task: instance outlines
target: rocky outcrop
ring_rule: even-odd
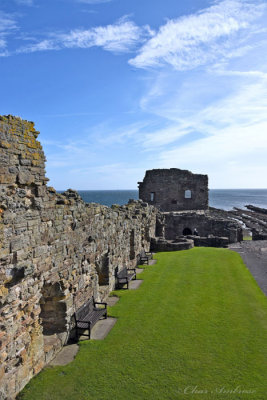
[[[131,202],[127,205],[107,207],[96,204],[85,204],[75,190],[69,190],[60,195],[52,188],[47,186],[48,180],[45,176],[45,158],[41,145],[37,140],[38,133],[35,129],[33,123],[10,116],[0,117],[0,389],[0,399],[12,399],[34,375],[38,373],[44,366],[66,342],[72,333],[74,311],[78,308],[93,294],[98,300],[103,300],[114,287],[114,272],[117,267],[130,266],[136,264],[136,257],[142,248],[149,250],[150,240],[155,234],[157,213],[156,209],[141,201]]]
[[[235,207],[234,210],[228,212],[228,216],[231,218],[234,218],[242,223],[245,229],[246,230],[252,232],[252,240],[267,240],[267,209],[258,207],[252,205],[248,205],[245,207],[249,210],[240,209]]]

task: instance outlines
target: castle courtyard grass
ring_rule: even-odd
[[[143,273],[137,276],[145,280],[138,290],[115,292],[121,297],[119,302],[109,310],[109,315],[116,317],[118,321],[104,341],[84,341],[80,343],[80,350],[74,361],[65,367],[48,367],[30,382],[18,397],[24,400],[120,400],[134,399],[141,400],[212,399],[240,399],[263,400],[267,398],[266,389],[267,378],[266,374],[267,306],[266,298],[258,286],[238,254],[227,249],[195,248],[188,251],[161,253],[156,254],[157,264],[146,267]]]

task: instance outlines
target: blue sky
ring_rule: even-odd
[[[210,188],[267,188],[267,1],[225,0],[219,1],[197,0],[180,1],[174,0],[0,0],[0,65],[1,83],[0,114],[12,114],[35,122],[47,159],[47,175],[55,189],[135,189],[137,181],[142,180],[146,169],[175,167],[209,175]]]

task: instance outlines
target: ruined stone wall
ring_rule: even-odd
[[[139,182],[139,198],[148,203],[157,207],[162,211],[197,210],[204,210],[208,209],[208,176],[206,175],[194,174],[189,171],[172,168],[170,169],[155,169],[146,171],[145,177],[143,182]]]
[[[47,187],[44,167],[45,159],[40,143],[36,139],[39,133],[34,129],[34,124],[11,116],[0,117],[0,399],[11,399],[19,392],[32,376],[39,372],[68,339],[72,329],[74,311],[78,308],[93,294],[98,300],[103,300],[114,287],[114,272],[117,267],[134,265],[141,248],[149,249],[150,238],[155,236],[157,210],[140,201],[132,202],[125,206],[115,206],[111,208],[94,204],[85,204],[75,191],[70,190],[60,195],[53,188]]]
[[[198,234],[202,237],[206,237],[210,235],[221,237],[227,237],[230,243],[236,242],[242,240],[242,229],[240,225],[234,221],[221,218],[217,218],[210,215],[209,216],[209,212],[202,213],[198,212],[193,212],[185,213],[179,212],[181,213],[165,213],[165,238],[168,240],[172,240],[181,235],[192,235],[196,227]]]

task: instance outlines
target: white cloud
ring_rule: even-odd
[[[8,57],[10,55],[8,51],[4,50],[6,51],[1,51],[0,53],[0,57]]]
[[[7,45],[7,37],[17,30],[17,26],[16,21],[13,15],[0,11],[0,47],[1,51],[0,53],[0,57],[5,57],[9,55],[9,52],[6,50],[3,51],[3,49],[6,49]]]
[[[10,14],[5,13],[1,11],[0,12],[0,34],[4,34],[9,32],[17,28],[16,22],[14,17]]]
[[[53,40],[46,39],[34,44],[19,48],[17,51],[17,53],[30,53],[40,51],[55,50],[60,49],[59,45]]]
[[[146,28],[140,28],[135,23],[124,18],[123,18],[113,25],[100,26],[87,29],[77,29],[65,34],[56,34],[50,35],[50,38],[31,45],[20,48],[17,52],[19,53],[24,52],[31,52],[47,50],[57,50],[65,48],[89,48],[94,46],[101,47],[106,50],[113,52],[124,52],[131,51],[139,42],[144,34],[149,34]]]
[[[162,168],[177,166],[187,169],[204,173],[208,173],[212,187],[222,187],[226,188],[231,187],[261,187],[266,186],[262,180],[267,173],[266,157],[267,147],[267,140],[264,134],[267,128],[267,121],[248,126],[237,125],[229,126],[222,131],[214,130],[213,135],[191,143],[181,147],[175,147],[169,150],[162,151],[159,157],[159,166]]]
[[[195,141],[204,136],[223,135],[224,130],[234,126],[243,127],[258,125],[267,120],[267,73],[260,71],[245,71],[221,70],[213,77],[203,72],[199,74],[194,78],[188,78],[182,84],[177,86],[175,92],[170,92],[168,85],[160,90],[161,80],[155,82],[155,87],[145,97],[142,102],[142,106],[147,110],[165,119],[165,128],[148,133],[143,138],[143,147],[152,149],[169,145],[188,135],[186,142]],[[157,93],[161,92],[161,97],[154,99],[154,89]],[[168,95],[163,94],[165,89]],[[193,135],[191,140],[189,135]],[[172,79],[169,84],[172,85]],[[217,80],[217,88],[215,86]]]
[[[132,48],[135,44],[139,42],[142,32],[142,30],[134,23],[130,21],[121,20],[117,24],[97,27],[87,30],[78,30],[72,31],[68,34],[59,36],[63,46],[70,48],[74,47],[87,48],[94,46],[102,47],[106,50],[111,51],[127,51]]]
[[[4,39],[0,39],[0,48],[2,48],[6,47],[6,41]]]
[[[189,111],[189,115],[183,117],[183,112],[179,113],[179,105],[176,103],[177,120],[169,121],[169,126],[164,130],[157,131],[148,135],[144,138],[143,147],[153,152],[157,149],[158,158],[155,162],[157,167],[164,168],[177,167],[210,174],[211,187],[264,187],[262,177],[267,174],[266,156],[267,152],[267,107],[267,74],[260,71],[228,71],[229,75],[238,76],[242,80],[238,83],[238,88],[234,87],[232,93],[217,101],[213,101],[205,107],[199,107],[198,111]],[[185,138],[184,143],[179,143],[180,138]],[[194,135],[196,131],[200,135]]]
[[[93,139],[95,143],[99,143],[102,146],[108,146],[115,145],[115,146],[131,142],[133,143],[141,141],[139,138],[143,136],[143,131],[151,125],[151,121],[138,121],[134,123],[123,126],[115,127],[114,129],[113,123],[109,121],[106,121],[99,124],[90,129],[90,134]]]
[[[142,46],[137,56],[128,62],[136,67],[141,68],[153,67],[168,64],[178,70],[186,70],[191,69],[209,62],[214,62],[219,58],[238,56],[238,51],[242,53],[248,49],[242,45],[243,40],[239,37],[239,33],[243,31],[248,35],[248,30],[252,22],[257,18],[261,16],[265,8],[263,4],[254,4],[238,0],[224,0],[196,14],[178,18],[169,21],[159,29],[158,33],[156,34]]]

